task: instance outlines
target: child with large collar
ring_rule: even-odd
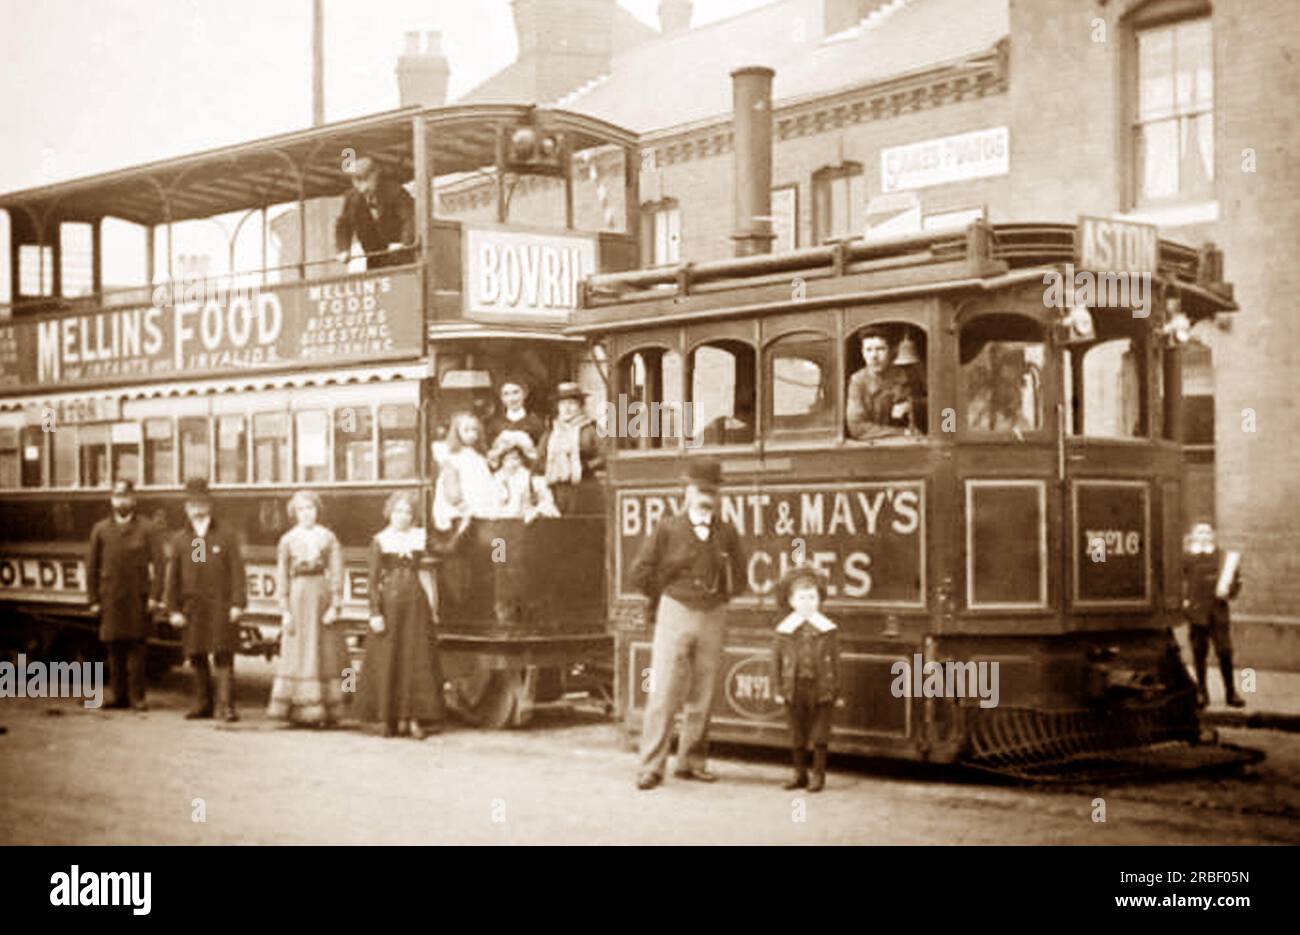
[[[819,610],[826,593],[826,580],[814,567],[799,565],[787,571],[778,584],[777,595],[779,603],[790,608],[790,613],[777,624],[774,648],[774,667],[777,679],[777,703],[785,705],[792,729],[793,777],[782,786],[788,791],[806,786],[809,792],[818,792],[824,787],[827,750],[833,707],[844,705],[839,696],[839,663],[838,628]],[[811,780],[808,771],[809,747],[813,755]]]

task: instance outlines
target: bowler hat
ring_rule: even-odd
[[[196,477],[186,481],[184,491],[184,501],[189,502],[201,501],[206,502],[211,502],[211,494],[206,479]]]
[[[827,597],[828,582],[825,574],[815,566],[801,563],[793,566],[784,573],[779,580],[776,591],[776,597],[779,607],[788,605],[791,592],[797,584],[806,582],[814,586],[818,591],[820,600],[824,602]]]
[[[698,459],[688,463],[684,479],[686,483],[693,485],[703,491],[717,492],[721,483],[721,463],[713,459]]]
[[[578,383],[570,381],[566,381],[558,384],[556,392],[556,400],[571,399],[575,399],[581,401],[585,400],[586,394]]]

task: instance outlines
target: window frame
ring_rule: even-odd
[[[693,393],[694,355],[700,348],[729,341],[747,347],[751,355],[754,384],[752,435],[748,441],[713,444],[689,444],[687,438],[682,437],[682,445],[693,451],[708,451],[721,452],[756,449],[762,442],[764,429],[763,414],[765,410],[764,383],[761,367],[762,363],[760,321],[756,319],[722,322],[685,329],[682,358],[682,402],[684,406],[694,405]]]
[[[933,438],[932,426],[935,421],[935,408],[932,401],[935,395],[935,355],[933,330],[927,320],[912,314],[906,314],[900,309],[881,310],[878,314],[846,316],[839,343],[839,354],[841,359],[839,428],[844,443],[853,446],[869,446],[882,444],[917,443]],[[853,375],[862,364],[855,368],[850,365],[850,350],[861,343],[860,332],[874,326],[901,326],[917,329],[923,335],[925,344],[924,363],[925,367],[927,424],[922,431],[911,435],[903,433],[866,439],[854,439],[848,431],[848,386]]]
[[[1215,118],[1219,96],[1219,57],[1215,53],[1215,26],[1212,5],[1206,0],[1149,0],[1133,7],[1120,18],[1121,41],[1120,72],[1123,106],[1117,109],[1119,147],[1123,169],[1121,173],[1122,203],[1126,210],[1156,209],[1180,205],[1191,205],[1218,201],[1221,122]],[[1171,27],[1206,19],[1210,32],[1211,83],[1212,101],[1208,112],[1212,119],[1214,148],[1211,164],[1210,191],[1205,195],[1185,195],[1180,191],[1173,196],[1151,199],[1143,198],[1137,139],[1142,125],[1140,107],[1141,80],[1139,34],[1157,29]]]
[[[1021,444],[1021,438],[1026,442],[1055,441],[1057,429],[1057,404],[1062,402],[1060,385],[1062,361],[1062,350],[1053,340],[1050,326],[1041,315],[1028,313],[1013,303],[1003,306],[994,305],[980,309],[975,313],[960,317],[956,322],[952,341],[953,379],[953,399],[957,425],[956,439],[962,443]],[[1044,362],[1040,376],[1041,422],[1038,428],[1022,431],[1019,438],[1014,432],[972,428],[968,426],[967,411],[968,403],[961,355],[962,339],[966,328],[979,321],[994,316],[1014,316],[1033,323],[1038,330],[1040,342],[1044,350]]]
[[[863,163],[855,161],[844,161],[836,165],[819,168],[812,173],[810,186],[812,199],[812,244],[819,245],[859,237],[865,231],[866,201],[866,178]],[[846,179],[847,217],[847,232],[836,234],[829,230],[830,219],[834,217],[833,206],[828,217],[823,216],[833,203],[834,182]],[[860,229],[855,229],[852,197],[853,181],[856,177],[862,184],[862,202],[858,209],[860,213]],[[824,196],[822,186],[830,186]]]
[[[801,322],[792,322],[779,329],[764,330],[759,367],[759,395],[763,402],[758,415],[761,442],[766,447],[772,447],[813,445],[818,446],[833,445],[840,439],[843,428],[843,389],[837,389],[843,382],[843,355],[834,322],[813,319]],[[823,375],[828,391],[829,420],[826,426],[791,430],[778,430],[774,411],[775,395],[772,351],[785,340],[805,335],[815,336],[828,347],[828,372]]]

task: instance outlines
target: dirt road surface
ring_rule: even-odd
[[[526,731],[487,732],[454,723],[446,733],[424,740],[384,739],[351,726],[327,732],[279,727],[261,714],[269,689],[268,667],[240,660],[241,723],[187,722],[189,673],[173,672],[151,695],[148,713],[85,709],[77,700],[0,699],[0,842],[61,844],[552,843],[949,844],[974,843],[1300,843],[1300,735],[1266,731],[1225,731],[1225,740],[1267,749],[1269,759],[1239,776],[1069,790],[1025,788],[945,769],[854,760],[833,761],[827,790],[817,795],[784,793],[785,756],[727,748],[712,761],[722,780],[713,786],[671,780],[651,793],[634,788],[635,761],[612,724],[593,711],[547,711]],[[1097,797],[1105,799],[1105,822],[1094,821]]]

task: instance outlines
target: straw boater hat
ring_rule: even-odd
[[[582,389],[578,383],[570,381],[566,381],[558,384],[556,391],[556,401],[567,399],[574,399],[580,401],[584,401],[587,394]]]
[[[784,607],[788,605],[790,594],[796,584],[804,582],[812,583],[818,590],[820,601],[824,602],[827,598],[827,590],[828,584],[826,575],[814,566],[807,564],[797,564],[786,571],[779,580],[776,591],[777,606]]]
[[[490,465],[495,469],[499,467],[506,454],[512,451],[517,451],[527,465],[531,466],[537,459],[537,451],[529,435],[525,432],[518,430],[505,430],[498,434],[487,456]]]

